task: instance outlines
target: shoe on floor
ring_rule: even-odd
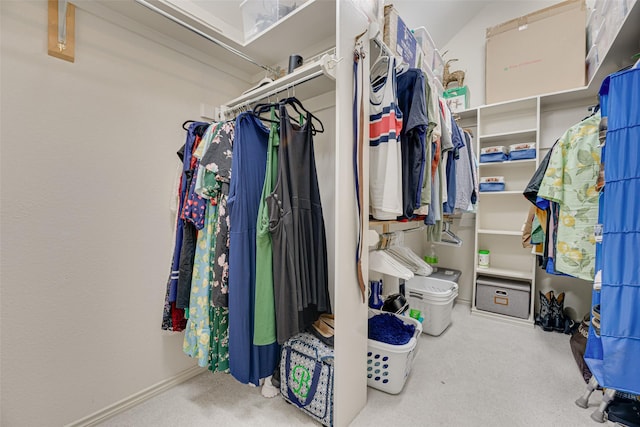
[[[608,407],[608,420],[622,425],[628,427],[640,427],[640,400],[615,399]]]

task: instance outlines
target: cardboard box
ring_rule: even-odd
[[[469,90],[467,86],[463,86],[450,89],[444,90],[443,97],[447,103],[451,112],[456,113],[463,111],[469,108],[470,104],[470,94]]]
[[[585,0],[569,0],[558,4],[487,29],[486,38],[485,103],[489,104],[547,93],[577,88],[585,85],[586,31],[585,32],[587,10]]]
[[[401,57],[411,68],[415,68],[417,59],[418,45],[416,40],[412,32],[406,25],[392,5],[387,5],[384,9],[384,20],[385,18],[383,37],[383,42],[397,55]]]

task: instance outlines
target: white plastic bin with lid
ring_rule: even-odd
[[[451,323],[451,317],[454,301],[458,294],[458,284],[452,281],[444,280],[421,276],[415,276],[414,278],[406,281],[405,286],[406,295],[409,302],[409,307],[420,310],[423,318],[423,333],[435,336],[439,336]]]

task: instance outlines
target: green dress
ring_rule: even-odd
[[[276,325],[274,291],[272,260],[272,242],[269,227],[269,215],[266,202],[266,197],[273,192],[277,178],[278,157],[277,153],[279,142],[279,127],[276,121],[275,108],[271,109],[271,125],[267,151],[267,158],[265,178],[258,213],[256,243],[256,279],[255,302],[254,329],[253,345],[268,345],[276,342]]]

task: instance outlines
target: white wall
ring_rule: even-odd
[[[451,71],[459,69],[466,72],[465,83],[470,89],[470,106],[474,107],[485,104],[485,49],[486,29],[518,17],[549,6],[559,2],[542,0],[525,0],[521,1],[511,0],[494,1],[485,7],[472,19],[448,42],[439,50],[446,53],[445,60],[456,58],[460,60],[451,65]]]
[[[76,62],[72,64],[46,55],[47,2],[43,1],[1,1],[1,125],[1,279],[2,391],[0,424],[8,426],[48,426],[68,424],[196,365],[182,353],[182,334],[166,335],[160,329],[165,288],[172,249],[172,218],[169,201],[178,160],[175,153],[184,141],[183,120],[198,118],[201,101],[216,105],[236,96],[247,84],[213,68],[79,9],[76,13]]]

